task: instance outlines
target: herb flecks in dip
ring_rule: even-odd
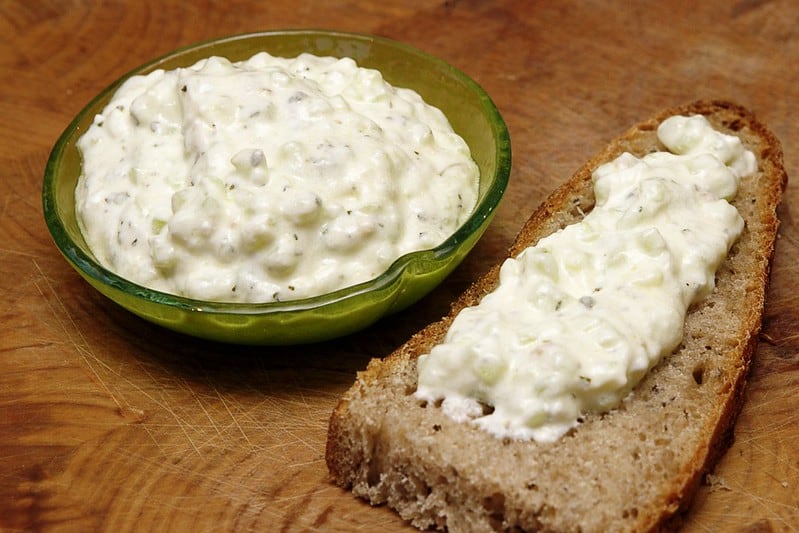
[[[466,220],[477,200],[478,170],[465,143],[453,130],[441,111],[425,103],[415,91],[390,86],[376,70],[360,68],[353,60],[303,55],[288,60],[261,53],[237,64],[216,56],[189,67],[170,71],[159,70],[127,80],[79,142],[84,168],[76,189],[76,210],[83,234],[99,262],[122,277],[153,289],[194,298],[219,301],[268,302],[316,296],[377,277],[404,253],[438,246]]]

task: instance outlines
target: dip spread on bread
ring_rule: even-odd
[[[132,77],[125,82],[79,142],[84,168],[76,189],[76,210],[83,235],[99,262],[118,275],[150,288],[193,298],[221,301],[270,302],[320,295],[377,277],[402,254],[439,245],[463,223],[477,202],[478,170],[464,141],[453,130],[440,110],[425,103],[415,91],[390,86],[378,71],[358,67],[354,60],[304,55],[289,59],[261,53],[238,63],[217,57],[206,58],[189,67]]]
[[[650,368],[680,345],[687,308],[714,291],[716,270],[743,229],[743,219],[728,201],[735,196],[740,178],[756,171],[756,157],[744,148],[738,138],[715,131],[703,116],[674,116],[660,123],[657,136],[668,151],[654,152],[639,158],[627,153],[593,171],[596,205],[581,221],[544,238],[501,266],[498,286],[476,306],[463,309],[453,321],[443,342],[418,359],[418,398],[441,403],[444,412],[457,421],[474,424],[496,436],[549,442],[557,440],[578,423],[583,412],[601,412],[617,407]]]

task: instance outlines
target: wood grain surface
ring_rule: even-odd
[[[698,98],[731,98],[754,110],[783,141],[788,176],[799,175],[799,3],[791,1],[627,2],[528,2],[505,0],[257,1],[165,0],[1,0],[0,5],[0,339],[0,531],[400,531],[408,527],[387,508],[371,508],[328,482],[323,457],[328,416],[336,401],[371,356],[384,356],[421,326],[443,314],[454,296],[503,255],[525,218],[543,197],[609,139],[654,111]],[[438,289],[411,309],[350,337],[319,345],[287,348],[242,348],[189,339],[143,322],[98,295],[61,259],[43,223],[40,197],[43,171],[50,149],[71,118],[98,92],[127,70],[174,48],[212,37],[259,30],[306,27],[359,31],[401,40],[448,60],[474,78],[490,93],[510,126],[514,155],[512,181],[492,226],[462,266]],[[782,221],[760,346],[732,446],[700,491],[684,528],[688,531],[799,531],[799,229],[794,217],[799,187],[791,182],[779,213]]]

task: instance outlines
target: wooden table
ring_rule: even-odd
[[[679,2],[557,2],[380,0],[376,1],[135,0],[98,3],[90,0],[2,0],[0,14],[0,303],[0,529],[45,531],[402,530],[405,526],[389,509],[369,507],[328,483],[323,456],[328,414],[370,356],[384,356],[425,323],[442,315],[455,295],[502,256],[523,221],[545,195],[610,138],[655,110],[699,98],[731,98],[751,108],[782,138],[788,175],[799,175],[799,4],[793,1]],[[49,151],[65,126],[93,95],[126,71],[176,47],[212,37],[258,30],[317,27],[373,33],[401,40],[446,59],[468,73],[491,94],[508,123],[515,149],[511,184],[491,228],[462,266],[437,290],[413,308],[350,337],[319,345],[284,348],[247,348],[197,341],[157,328],[125,312],[90,289],[58,254],[43,223],[40,196],[42,175]],[[780,214],[782,222],[761,341],[733,445],[698,496],[685,528],[690,531],[787,531],[799,528],[799,234],[793,213],[799,199],[799,186],[790,183]]]

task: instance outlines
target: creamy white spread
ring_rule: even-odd
[[[744,227],[742,217],[728,201],[735,196],[740,178],[756,171],[756,159],[736,137],[717,132],[703,116],[673,116],[660,124],[657,135],[670,152],[655,152],[638,159],[627,152],[593,172],[596,207],[579,222],[550,235],[502,265],[499,286],[474,307],[464,309],[455,318],[443,342],[418,359],[418,397],[431,402],[441,401],[442,410],[457,421],[473,423],[499,437],[552,442],[563,436],[587,412],[603,412],[617,407],[648,370],[680,344],[688,306],[707,296],[715,288],[715,272]]]
[[[132,77],[124,83],[78,143],[84,168],[76,189],[76,210],[84,237],[99,261],[118,275],[153,289],[195,298],[222,301],[270,302],[315,296],[377,277],[402,254],[439,245],[465,221],[477,201],[478,171],[465,142],[453,130],[441,110],[426,104],[415,91],[390,86],[378,71],[358,67],[354,60],[304,55],[289,59],[262,53],[236,63],[215,56],[189,67]]]

